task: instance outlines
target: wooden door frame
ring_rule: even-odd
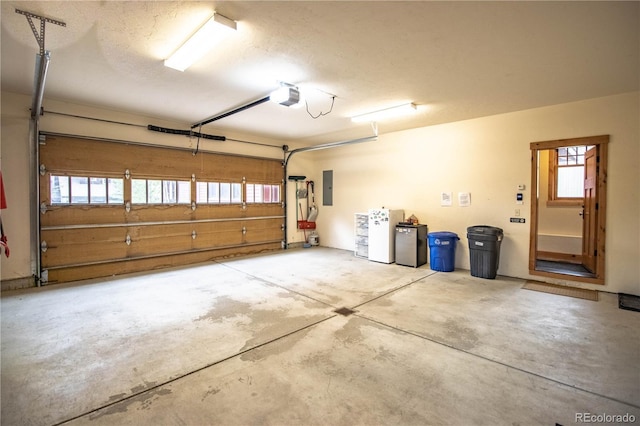
[[[594,252],[597,248],[597,232],[598,224],[597,220],[599,212],[599,195],[597,192],[597,175],[599,168],[599,157],[598,155],[599,147],[596,146],[586,151],[584,155],[584,195],[582,213],[582,264],[588,271],[596,271],[597,250],[595,254]]]
[[[530,144],[531,154],[531,185],[532,191],[529,260],[529,273],[533,275],[594,284],[605,285],[605,250],[606,228],[606,192],[607,170],[607,151],[609,139],[609,134],[596,136],[534,142]],[[597,229],[597,253],[595,278],[581,277],[543,271],[539,271],[535,269],[537,253],[538,217],[539,190],[538,189],[539,151],[568,146],[579,146],[592,145],[597,146],[599,159],[599,168],[597,174],[598,220]]]

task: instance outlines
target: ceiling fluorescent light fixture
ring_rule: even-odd
[[[204,56],[210,49],[236,30],[237,26],[235,21],[224,16],[214,12],[214,15],[205,23],[180,47],[168,58],[164,62],[165,66],[181,71],[185,70],[195,62]]]
[[[284,85],[270,94],[270,100],[273,102],[278,103],[285,106],[290,106],[299,103],[300,99],[300,92],[298,88],[294,86]]]
[[[394,118],[417,113],[417,106],[413,103],[407,103],[401,105],[380,110],[364,114],[351,117],[352,122],[374,122],[387,119]]]

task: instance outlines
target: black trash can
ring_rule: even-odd
[[[503,230],[500,228],[483,225],[467,227],[467,236],[469,244],[470,254],[471,275],[476,277],[492,279],[496,277],[499,264],[500,250],[501,242],[503,238]]]

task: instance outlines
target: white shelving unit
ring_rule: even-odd
[[[368,213],[355,213],[355,256],[363,258],[368,258],[368,246],[369,226]]]

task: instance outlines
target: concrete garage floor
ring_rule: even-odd
[[[569,425],[587,415],[632,415],[640,423],[640,313],[618,309],[616,295],[601,293],[599,303],[521,289],[523,280],[501,277],[495,280],[476,279],[463,269],[449,273],[369,262],[346,251],[314,247],[137,275],[2,293],[1,425],[137,425],[356,424],[360,425],[413,424]],[[335,308],[353,308],[356,312],[346,317],[335,313]]]

